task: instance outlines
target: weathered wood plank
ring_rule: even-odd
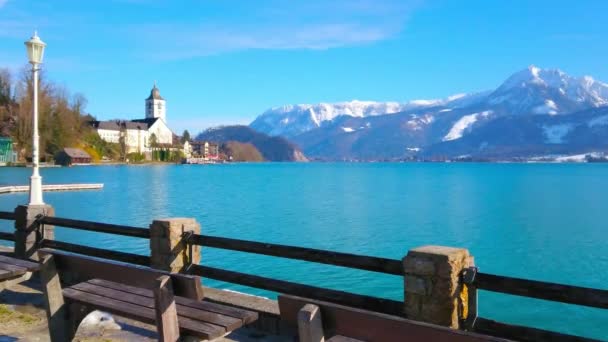
[[[534,328],[503,323],[479,317],[478,316],[473,331],[481,333],[519,341],[540,342],[601,342],[598,340],[565,334]]]
[[[318,306],[311,304],[306,304],[298,313],[297,319],[298,327],[299,342],[324,342],[325,340],[320,309]]]
[[[258,254],[301,260],[346,267],[381,273],[403,276],[402,262],[399,260],[337,252],[308,248],[242,240],[204,235],[193,235],[187,242],[208,247],[225,249]]]
[[[46,216],[41,219],[40,223],[68,228],[113,234],[127,236],[145,238],[149,238],[150,234],[149,229],[145,228],[112,224],[89,221],[71,219]]]
[[[181,274],[172,274],[142,266],[135,265],[85,256],[72,254],[61,251],[44,248],[39,250],[40,255],[53,255],[58,269],[62,272],[70,273],[72,278],[81,281],[97,278],[124,283],[132,286],[150,289],[154,283],[155,279],[162,275],[167,275],[171,276],[174,290],[176,295],[192,299],[199,300],[203,299],[203,292],[200,277]]]
[[[219,314],[241,320],[243,325],[251,323],[257,320],[258,316],[257,312],[232,307],[220,304],[203,301],[198,301],[183,297],[177,296],[175,301],[178,305],[178,315],[180,312],[180,307],[189,307]],[[153,294],[152,291],[142,288],[99,279],[93,279],[86,282],[89,283],[113,289],[120,290],[126,289],[129,292],[145,297],[152,298]]]
[[[26,268],[17,266],[13,264],[10,264],[4,263],[0,261],[0,271],[7,272],[11,272],[14,276],[18,276],[27,273],[28,271]]]
[[[62,293],[61,284],[54,260],[53,255],[45,255],[42,259],[42,263],[40,273],[41,284],[45,299],[45,310],[47,318],[49,333],[52,342],[56,342],[71,341],[73,335],[70,335],[70,330],[69,323],[67,319],[67,310]]]
[[[154,308],[156,319],[156,324],[160,342],[177,342],[180,338],[177,311],[176,305],[171,284],[171,277],[164,275],[158,278],[154,290]]]
[[[13,278],[19,276],[19,274],[15,274],[15,272],[7,270],[0,270],[0,281]]]
[[[479,289],[496,292],[560,302],[600,308],[608,309],[608,290],[604,290],[560,284],[538,281],[481,273],[477,273],[475,277],[473,285]]]
[[[303,296],[320,300],[329,301],[345,305],[398,316],[402,314],[403,306],[402,302],[386,299],[317,287],[264,277],[198,265],[193,265],[188,269],[189,273],[227,282],[288,294]]]
[[[156,320],[154,310],[143,306],[127,303],[110,298],[80,291],[72,288],[67,288],[62,291],[66,299],[86,305],[93,306],[103,310],[129,318],[148,323],[154,323]],[[224,335],[226,331],[222,327],[197,321],[183,317],[179,318],[180,332],[183,335],[190,335],[202,337],[208,339],[212,339]]]
[[[414,341],[433,341],[468,342],[497,341],[506,341],[499,338],[462,331],[388,315],[306,298],[286,295],[279,295],[280,318],[292,326],[296,326],[298,312],[307,304],[313,304],[320,307],[323,326],[326,336],[340,335],[371,342],[399,342],[407,340]]]
[[[122,286],[122,284],[114,283],[114,288],[104,286],[93,283],[95,279],[88,282],[80,283],[70,287],[78,290],[103,296],[130,303],[144,306],[149,308],[154,309],[155,305],[153,297],[153,291],[140,289],[151,294],[148,296],[144,296],[130,291],[131,287]],[[243,325],[242,320],[236,318],[215,313],[204,310],[181,305],[177,302],[179,297],[175,297],[177,305],[177,310],[178,316],[185,317],[200,321],[211,323],[215,325],[223,326],[228,331],[235,330]],[[106,284],[109,282],[103,281],[101,282]]]
[[[8,264],[12,264],[21,267],[25,268],[29,271],[36,271],[40,269],[40,265],[39,263],[26,260],[0,255],[0,262]]]

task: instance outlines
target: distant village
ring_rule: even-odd
[[[160,95],[160,91],[155,82],[149,96],[145,100],[145,118],[139,119],[120,119],[104,121],[90,121],[91,126],[103,141],[120,146],[125,157],[124,162],[131,163],[156,161],[161,162],[178,162],[190,164],[218,163],[230,160],[230,156],[224,156],[220,154],[220,147],[218,143],[207,141],[192,141],[188,135],[178,136],[167,126],[166,100]],[[93,160],[92,156],[82,148],[74,147],[65,147],[54,156],[54,164],[68,166],[73,165],[90,164]],[[0,164],[8,164],[18,162],[18,154],[14,150],[13,141],[9,138],[3,136],[0,140]],[[104,155],[101,162],[113,162]]]

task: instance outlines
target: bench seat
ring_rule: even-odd
[[[0,255],[0,281],[11,279],[24,275],[29,272],[34,272],[40,270],[40,265],[34,262],[18,259],[2,255]]]
[[[63,295],[67,303],[74,302],[85,306],[103,310],[129,318],[150,323],[155,323],[154,294],[152,290],[127,285],[110,281],[98,279],[91,280],[63,289]],[[176,296],[175,300],[181,336],[195,336],[205,339],[212,339],[217,338],[256,320],[258,316],[257,312],[241,309],[219,304],[185,298]]]

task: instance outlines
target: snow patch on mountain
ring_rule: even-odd
[[[564,138],[574,127],[574,125],[570,123],[566,124],[548,125],[542,125],[543,132],[545,136],[545,142],[551,144],[560,144],[564,143]]]
[[[532,111],[536,114],[543,114],[556,115],[558,112],[558,108],[556,104],[553,100],[549,99],[545,100],[543,105],[538,106]]]
[[[407,126],[412,130],[421,130],[426,126],[434,122],[435,119],[433,115],[427,114],[420,116],[416,114],[412,114],[411,119],[406,122]]]
[[[489,111],[485,111],[483,112],[466,115],[460,118],[451,128],[447,135],[444,136],[443,141],[449,141],[459,139],[463,136],[466,131],[470,130],[471,126],[476,122],[477,122],[479,117],[487,117],[493,112]]]
[[[350,127],[341,127],[342,130],[347,133],[350,133],[355,131],[356,130]]]

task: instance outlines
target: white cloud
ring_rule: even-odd
[[[297,4],[284,2],[277,2],[252,10],[244,20],[234,21],[227,20],[219,21],[207,17],[199,20],[205,24],[168,22],[156,24],[146,24],[130,27],[126,35],[130,34],[139,48],[135,52],[150,57],[150,51],[155,51],[152,55],[158,59],[180,59],[211,55],[227,52],[258,49],[275,50],[292,50],[297,49],[320,50],[371,43],[388,39],[398,34],[402,29],[411,12],[420,1],[414,0],[396,2],[387,0],[381,1],[361,0],[357,1],[311,1]],[[153,48],[159,41],[163,41],[163,48],[160,52]]]

